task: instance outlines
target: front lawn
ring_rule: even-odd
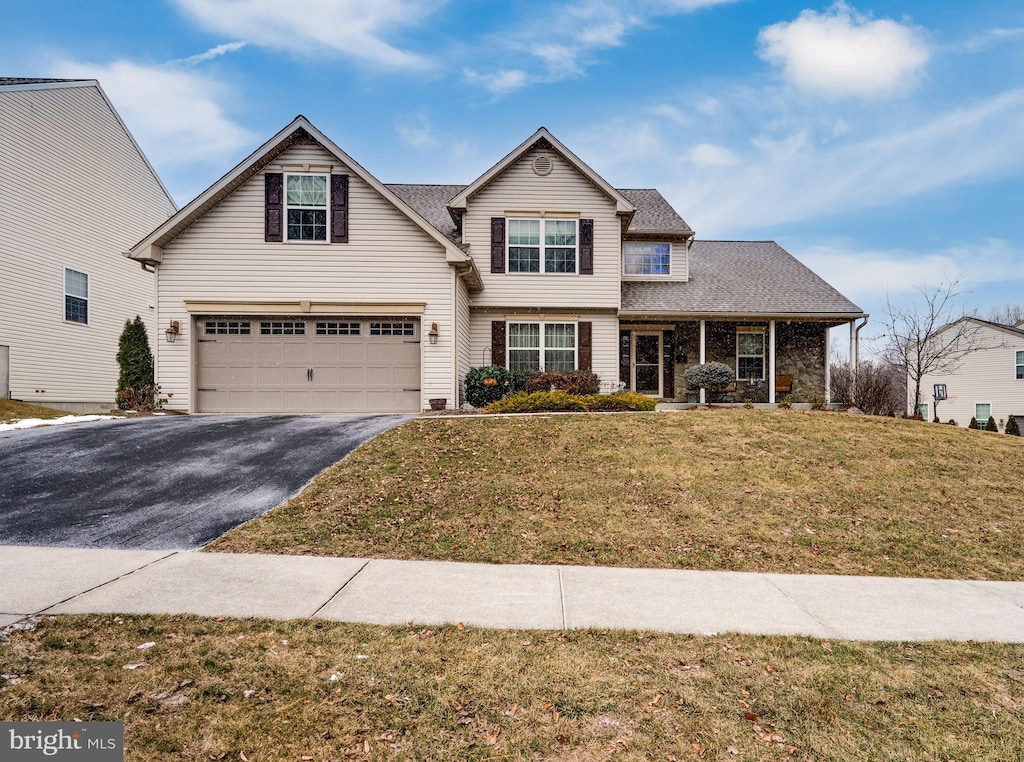
[[[159,617],[108,617],[47,618],[34,630],[0,638],[0,720],[124,721],[128,762],[175,760],[449,760],[851,760],[1014,760],[1024,758],[1024,647],[988,644],[864,644],[775,637],[696,637],[596,631],[540,632],[332,624],[320,621],[278,622]]]
[[[53,419],[73,414],[69,412],[8,399],[0,398],[0,424],[26,419]]]
[[[297,498],[212,543],[209,550],[511,563],[569,564],[988,579],[1024,579],[1024,526],[1019,475],[1024,472],[1024,439],[921,422],[827,413],[715,409],[663,414],[420,419],[383,434],[319,477]]]

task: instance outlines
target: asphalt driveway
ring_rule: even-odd
[[[168,416],[52,427],[0,433],[0,544],[133,549],[194,549],[294,496],[316,475],[377,434],[408,419],[412,416],[330,416]]]

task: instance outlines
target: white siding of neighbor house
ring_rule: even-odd
[[[998,423],[1001,419],[1005,423],[1010,415],[1024,416],[1024,379],[1015,379],[1015,356],[1017,351],[1024,351],[1024,336],[982,325],[978,330],[978,342],[987,348],[969,354],[955,373],[940,375],[927,375],[921,381],[921,401],[929,404],[929,413],[933,418],[936,413],[933,400],[933,384],[946,383],[949,399],[939,403],[937,413],[943,423],[953,418],[961,427],[966,427],[975,413],[975,403],[991,403],[991,413]],[[910,383],[908,393],[912,405],[913,387]]]
[[[496,312],[474,312],[471,321],[471,354],[473,367],[489,364],[495,359],[491,357],[492,321],[501,320],[563,322],[592,322],[592,370],[601,378],[601,392],[616,392],[618,383],[618,349],[619,325],[617,315],[582,311],[570,314],[551,312],[540,314],[531,314],[511,310],[506,313]],[[501,358],[501,363],[505,364],[505,358]]]
[[[159,268],[159,309],[161,326],[171,320],[181,320],[183,334],[175,344],[162,344],[159,357],[162,391],[171,395],[168,407],[186,411],[192,406],[194,339],[185,300],[356,302],[361,304],[426,303],[423,320],[421,406],[430,398],[447,397],[452,405],[456,397],[454,388],[453,276],[442,246],[323,148],[306,144],[293,146],[163,248],[163,261]],[[286,167],[309,163],[311,172],[330,168],[336,174],[349,174],[349,240],[348,244],[277,242],[264,242],[265,172],[292,171]],[[425,337],[432,321],[439,324],[439,342],[431,346]]]
[[[686,244],[679,242],[668,242],[670,246],[670,275],[666,276],[662,275],[625,275],[625,248],[627,243],[660,243],[652,238],[644,241],[623,241],[622,266],[622,281],[647,281],[652,282],[673,281],[688,281],[688,254]],[[659,241],[664,244],[667,241]]]
[[[157,333],[153,276],[121,254],[174,213],[174,205],[97,87],[73,85],[38,89],[0,89],[0,345],[10,346],[10,393],[13,398],[41,404],[80,409],[113,404],[118,377],[117,346],[125,321],[139,315],[146,323],[152,343]],[[64,322],[64,271],[67,267],[89,275],[88,325]]]
[[[473,295],[473,306],[523,307],[618,308],[620,301],[620,275],[621,229],[613,201],[553,150],[534,149],[527,152],[480,192],[468,200],[463,227],[463,240],[470,245],[470,251],[482,275],[484,290]],[[491,274],[490,269],[491,217],[524,216],[510,213],[545,212],[552,218],[560,212],[594,220],[594,275],[528,273]],[[532,161],[538,152],[548,156],[554,165],[549,175],[539,176],[532,171]]]

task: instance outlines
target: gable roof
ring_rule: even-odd
[[[0,87],[30,86],[35,85],[48,85],[78,82],[93,82],[96,80],[76,79],[50,78],[0,77]]]
[[[545,127],[540,127],[534,134],[452,198],[448,205],[453,209],[466,209],[469,198],[484,188],[527,152],[539,144],[552,148],[611,199],[616,204],[616,213],[630,215],[636,211],[633,204],[559,141]]]
[[[414,209],[448,239],[461,246],[461,236],[448,210],[450,200],[468,187],[463,185],[393,184],[386,186]],[[693,230],[658,191],[653,189],[618,189],[619,193],[632,201],[637,211],[632,217],[626,233],[649,234],[655,233],[673,236],[693,236]]]
[[[936,331],[935,336],[960,323],[965,321],[974,323],[978,325],[1011,334],[1017,337],[1024,337],[1024,323],[1013,326],[982,319],[970,315],[966,315],[945,325]]]
[[[773,241],[695,241],[690,249],[689,280],[685,282],[622,281],[621,314],[670,314],[705,315],[711,317],[769,316],[816,317],[829,316],[844,320],[865,316],[862,310]]]
[[[449,239],[443,235],[417,211],[338,147],[303,116],[299,115],[285,127],[131,249],[125,256],[144,262],[160,262],[162,258],[162,247],[179,235],[290,147],[299,142],[314,141],[348,167],[350,171],[364,181],[444,248],[449,263],[463,266],[471,284],[480,285],[479,277],[472,259]]]

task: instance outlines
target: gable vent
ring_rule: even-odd
[[[532,166],[534,173],[540,176],[545,176],[551,173],[553,166],[551,159],[545,155],[538,155],[533,159]]]

